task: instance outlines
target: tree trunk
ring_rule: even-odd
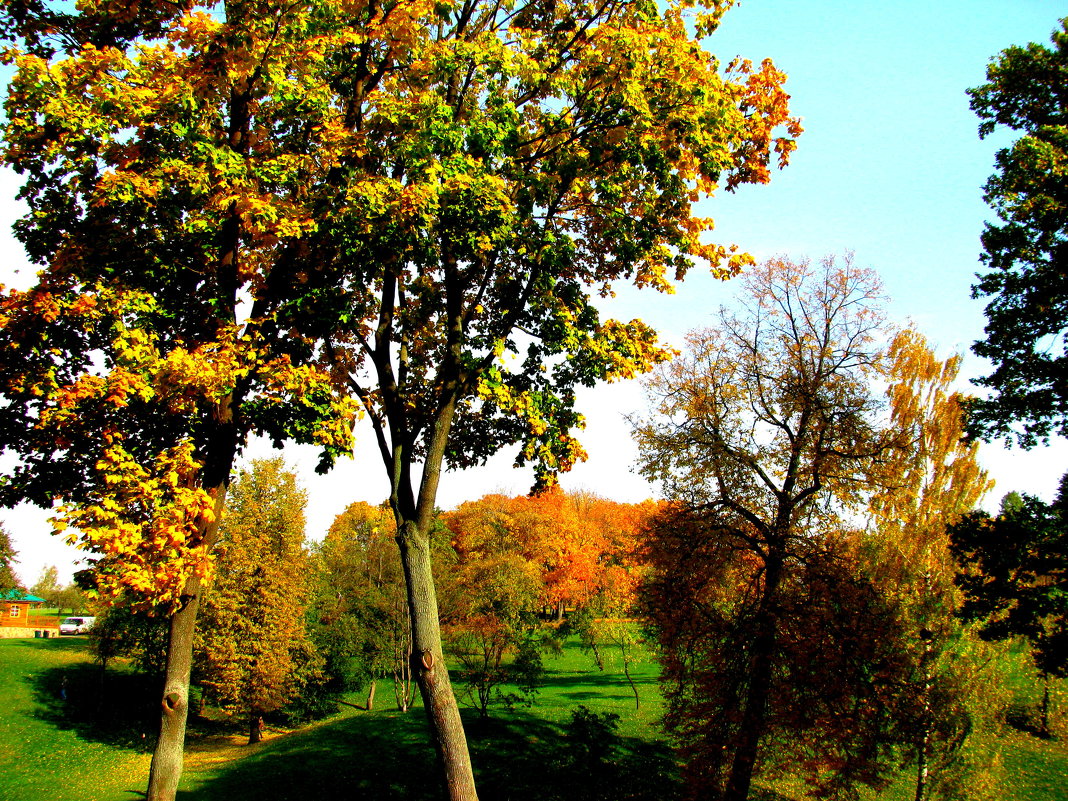
[[[251,712],[249,718],[249,734],[248,745],[256,744],[262,741],[262,726],[263,720],[261,715],[256,712]]]
[[[640,699],[638,690],[629,670],[629,666],[625,658],[624,661],[624,672],[635,698],[635,706],[636,710],[640,710]]]
[[[1047,739],[1051,737],[1049,722],[1050,702],[1050,677],[1048,673],[1043,673],[1044,690],[1040,710],[1040,736]]]
[[[372,679],[370,685],[366,703],[366,711],[372,711],[373,709],[376,685],[376,681]]]
[[[189,690],[196,618],[202,591],[202,580],[197,574],[186,581],[180,609],[171,616],[161,714],[160,732],[151,762],[146,801],[174,801],[183,766],[184,741],[189,708]],[[228,448],[223,448],[223,459],[214,465],[213,473],[223,478],[209,491],[214,497],[213,518],[201,522],[201,539],[210,551],[218,539],[220,522],[224,510],[228,478],[236,450],[236,440],[230,439]],[[229,398],[219,406],[220,423],[229,424]]]
[[[556,612],[556,621],[561,622],[565,619],[565,606],[563,600],[559,600],[557,603]]]
[[[928,754],[930,749],[930,742],[932,734],[932,723],[931,692],[932,682],[930,670],[930,664],[933,652],[932,643],[932,637],[929,631],[925,630],[920,634],[924,642],[921,660],[923,669],[923,687],[921,733],[917,747],[917,777],[915,797],[915,801],[924,801],[927,791],[929,768]]]
[[[478,801],[466,739],[458,708],[442,653],[436,594],[432,574],[429,538],[411,521],[406,521],[398,532],[398,536],[407,587],[412,624],[412,647],[411,666],[416,678],[430,725],[436,751],[443,773],[446,795],[451,801]]]
[[[760,741],[764,735],[771,689],[771,682],[775,645],[777,637],[774,606],[782,570],[782,556],[777,554],[768,559],[766,568],[765,585],[755,625],[756,631],[752,649],[750,680],[740,729],[738,745],[736,749],[723,801],[746,801],[749,793]]]
[[[200,578],[195,576],[186,583],[186,599],[182,607],[171,617],[163,698],[161,706],[161,728],[151,762],[146,801],[173,801],[182,770],[184,743],[188,711],[189,689],[195,621],[199,604]]]

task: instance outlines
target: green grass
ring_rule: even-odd
[[[144,788],[150,757],[146,751],[121,742],[106,726],[96,733],[75,715],[72,720],[64,712],[72,705],[79,708],[85,700],[74,694],[85,687],[93,668],[88,662],[87,643],[83,638],[58,639],[0,639],[0,787],[0,798],[24,801],[88,801],[129,798]],[[67,680],[68,702],[60,697],[64,676]]]
[[[481,720],[473,708],[461,708],[482,801],[565,798],[616,798],[624,782],[632,792],[642,782],[658,782],[673,765],[669,750],[654,728],[660,714],[660,698],[656,683],[656,666],[648,656],[631,669],[642,701],[640,709],[617,661],[602,672],[571,642],[559,657],[546,657],[546,680],[531,706],[492,707],[490,720]],[[198,752],[195,743],[183,779],[180,798],[190,801],[253,801],[307,798],[311,786],[317,799],[401,799],[419,801],[437,798],[433,755],[423,711],[419,706],[403,715],[392,708],[392,686],[385,681],[379,685],[375,712],[368,713],[349,708],[330,720],[253,747],[228,746],[244,755],[238,762],[212,764],[208,752]],[[619,714],[617,764],[608,772],[596,764],[577,764],[564,727],[580,704],[597,714]],[[646,798],[668,797],[650,793]]]
[[[482,801],[665,799],[671,798],[673,761],[657,725],[662,710],[654,663],[647,657],[633,669],[642,703],[639,710],[616,657],[603,672],[571,641],[560,656],[546,658],[547,679],[532,706],[494,707],[487,722],[472,709],[462,710]],[[106,714],[100,715],[99,670],[89,662],[84,638],[0,641],[0,799],[116,801],[140,797],[147,779],[148,751],[156,723],[154,690],[129,672],[108,670]],[[437,797],[433,755],[423,712],[418,706],[404,715],[394,709],[391,685],[383,681],[378,687],[376,709],[370,713],[346,706],[334,717],[293,732],[274,731],[259,746],[244,746],[241,734],[204,726],[191,732],[179,798],[183,801],[283,801],[287,799],[428,801]],[[1068,796],[1068,739],[1048,741],[1011,729],[1005,738],[1005,780],[1000,788],[1002,801],[1061,801]],[[618,742],[610,755],[597,754],[603,738],[569,736],[567,725],[580,703],[595,713],[618,715]],[[1022,704],[1033,702],[1035,688],[1024,663],[1012,664],[1008,681]],[[911,800],[911,771],[880,796],[866,795],[864,799]],[[755,798],[784,801],[799,794],[786,780],[761,789]],[[68,698],[59,697],[65,676]]]

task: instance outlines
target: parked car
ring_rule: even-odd
[[[59,626],[60,635],[75,635],[87,633],[93,626],[95,622],[95,617],[91,616],[81,616],[77,617],[68,617],[63,619]]]

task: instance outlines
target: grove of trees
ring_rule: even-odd
[[[31,289],[0,293],[0,443],[16,464],[0,481],[0,505],[52,505],[54,531],[87,550],[91,564],[78,581],[102,612],[93,638],[102,667],[121,655],[160,678],[159,724],[145,797],[173,801],[181,774],[192,687],[260,739],[266,721],[324,715],[357,690],[370,712],[386,679],[402,712],[422,698],[445,798],[478,799],[458,698],[488,718],[495,704],[534,703],[547,656],[574,634],[600,670],[618,665],[641,707],[630,669],[639,644],[656,643],[669,732],[679,746],[689,797],[746,801],[758,776],[792,770],[818,798],[850,797],[914,766],[916,799],[990,796],[997,763],[984,749],[1001,707],[987,641],[1026,637],[1043,678],[1068,675],[1066,500],[1012,499],[995,518],[972,510],[991,486],[967,437],[1012,437],[1025,447],[1068,430],[1065,354],[1068,19],[1047,46],[1006,49],[970,96],[985,136],[1002,125],[1025,135],[1001,153],[985,193],[999,220],[983,233],[988,328],[975,351],[993,362],[985,399],[958,392],[959,356],[941,360],[918,330],[888,324],[879,278],[848,256],[756,261],[733,245],[714,243],[697,206],[719,189],[764,182],[788,160],[802,131],[773,62],[720,61],[704,47],[731,1],[271,0],[9,0],[0,7],[0,57],[12,71],[0,133],[0,165],[20,174],[26,212],[14,232],[40,273]],[[583,458],[578,389],[648,373],[649,413],[633,418],[642,471],[665,499],[630,505],[557,487],[557,476]],[[380,506],[353,502],[316,544],[304,539],[304,495],[280,459],[238,465],[250,436],[317,446],[323,472],[351,449],[355,423],[365,417],[390,490]],[[744,273],[740,300],[673,352],[644,321],[604,319],[602,303],[621,283],[668,292],[698,264],[722,279]],[[436,507],[442,472],[476,466],[508,446],[535,475],[531,497],[487,496],[444,513]],[[579,745],[568,770],[595,775],[613,749],[615,719],[578,708],[565,735]],[[0,591],[17,588],[10,537],[0,527]],[[66,598],[53,568],[33,586],[52,601]]]
[[[917,764],[917,799],[926,797],[930,764],[947,765],[972,726],[956,667],[938,661],[958,633],[946,527],[974,505],[989,487],[971,446],[963,445],[962,399],[950,391],[959,359],[939,363],[922,337],[908,329],[892,335],[885,321],[878,278],[845,256],[814,263],[775,258],[746,273],[738,308],[721,310],[714,326],[690,334],[684,355],[658,370],[647,383],[654,414],[635,423],[643,470],[674,503],[651,524],[647,546],[653,574],[642,605],[659,638],[668,710],[665,721],[681,743],[690,795],[745,801],[757,769],[791,765],[820,797],[836,797],[862,783],[879,788],[899,766],[903,753]],[[889,386],[885,400],[874,389],[879,381]]]

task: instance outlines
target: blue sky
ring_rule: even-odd
[[[984,82],[987,61],[1006,46],[1036,41],[1045,45],[1065,6],[1048,0],[937,0],[879,3],[857,0],[745,0],[729,12],[706,46],[726,62],[738,54],[757,62],[768,56],[788,74],[793,111],[804,118],[805,131],[790,166],[765,186],[749,187],[708,200],[704,212],[717,220],[716,241],[736,242],[759,258],[777,254],[814,258],[853,249],[858,262],[881,272],[896,320],[912,319],[939,347],[942,355],[967,349],[983,333],[982,303],[968,297],[979,264],[979,235],[990,214],[982,199],[982,186],[992,171],[995,150],[1010,140],[1001,135],[980,142],[965,90]],[[623,415],[642,408],[641,388],[632,382],[583,393],[581,403],[590,422],[584,440],[591,459],[562,480],[565,487],[583,487],[620,500],[640,500],[654,492],[629,470],[635,454]],[[373,449],[365,447],[328,477],[315,476],[310,448],[286,451],[309,491],[308,534],[317,538],[350,500],[380,501],[388,493]],[[677,343],[688,329],[711,322],[711,311],[729,299],[734,287],[694,272],[673,297],[623,291],[605,314],[625,319],[640,316],[659,328],[666,339]],[[1068,467],[1068,447],[1058,442],[1050,448],[1026,453],[985,446],[982,460],[998,482],[991,503],[1013,488],[1050,498],[1060,474]],[[20,575],[31,583],[45,564],[57,563],[65,573],[71,555],[48,535],[44,512],[25,508],[0,514],[21,553]],[[530,474],[510,469],[512,454],[502,454],[485,468],[444,478],[439,503],[446,508],[489,491],[524,492],[530,485]],[[12,279],[23,258],[7,231],[18,211],[12,199],[18,186],[14,176],[0,173],[0,283],[24,283],[26,274]],[[969,377],[983,374],[985,366],[972,356],[963,368]],[[249,453],[264,456],[271,450],[258,443]]]

